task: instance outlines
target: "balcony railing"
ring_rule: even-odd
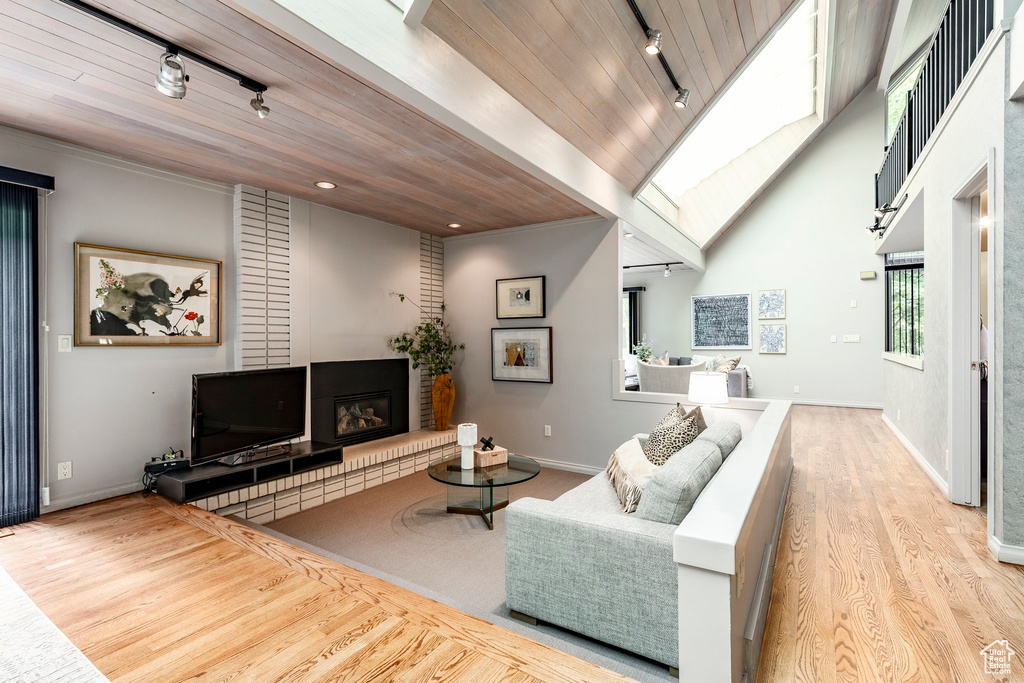
[[[951,0],[933,39],[914,87],[907,94],[907,105],[889,145],[881,168],[875,177],[875,206],[891,205],[969,69],[994,26],[994,0]]]

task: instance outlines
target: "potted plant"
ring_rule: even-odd
[[[648,341],[645,334],[644,334],[641,341],[633,346],[633,351],[639,361],[644,362],[649,362],[652,355],[652,345]]]
[[[412,360],[413,369],[423,366],[434,379],[432,390],[432,400],[435,429],[439,431],[448,430],[455,398],[455,389],[451,374],[454,363],[454,354],[456,350],[464,350],[465,344],[455,344],[443,317],[446,305],[441,304],[441,316],[431,316],[410,298],[409,302],[427,316],[427,320],[416,326],[412,332],[405,332],[388,340],[388,347],[399,353],[407,353]],[[404,303],[408,298],[405,294],[392,291],[391,294]]]

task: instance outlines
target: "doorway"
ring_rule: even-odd
[[[995,241],[989,235],[995,228],[991,217],[994,153],[990,151],[967,175],[953,198],[950,238],[951,269],[950,286],[949,411],[949,499],[955,503],[979,507],[987,502],[983,497],[983,482],[991,468],[991,411],[987,410],[991,396],[991,378],[997,370],[989,361],[992,356],[990,328],[992,323],[993,284],[990,274]]]

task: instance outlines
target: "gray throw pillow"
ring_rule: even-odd
[[[635,513],[641,518],[662,523],[679,524],[689,512],[700,494],[722,464],[722,456],[717,446],[708,441],[695,441],[668,459],[666,463],[655,472],[648,483]]]
[[[681,365],[687,366],[692,364],[692,357],[678,357],[678,364]]]
[[[715,423],[700,432],[696,440],[701,440],[713,443],[718,447],[722,454],[723,460],[729,456],[741,439],[741,429],[737,423],[730,421],[723,421]]]

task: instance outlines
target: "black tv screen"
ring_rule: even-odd
[[[307,370],[304,366],[290,368],[193,375],[193,390],[191,464],[195,465],[304,435],[305,420]]]

